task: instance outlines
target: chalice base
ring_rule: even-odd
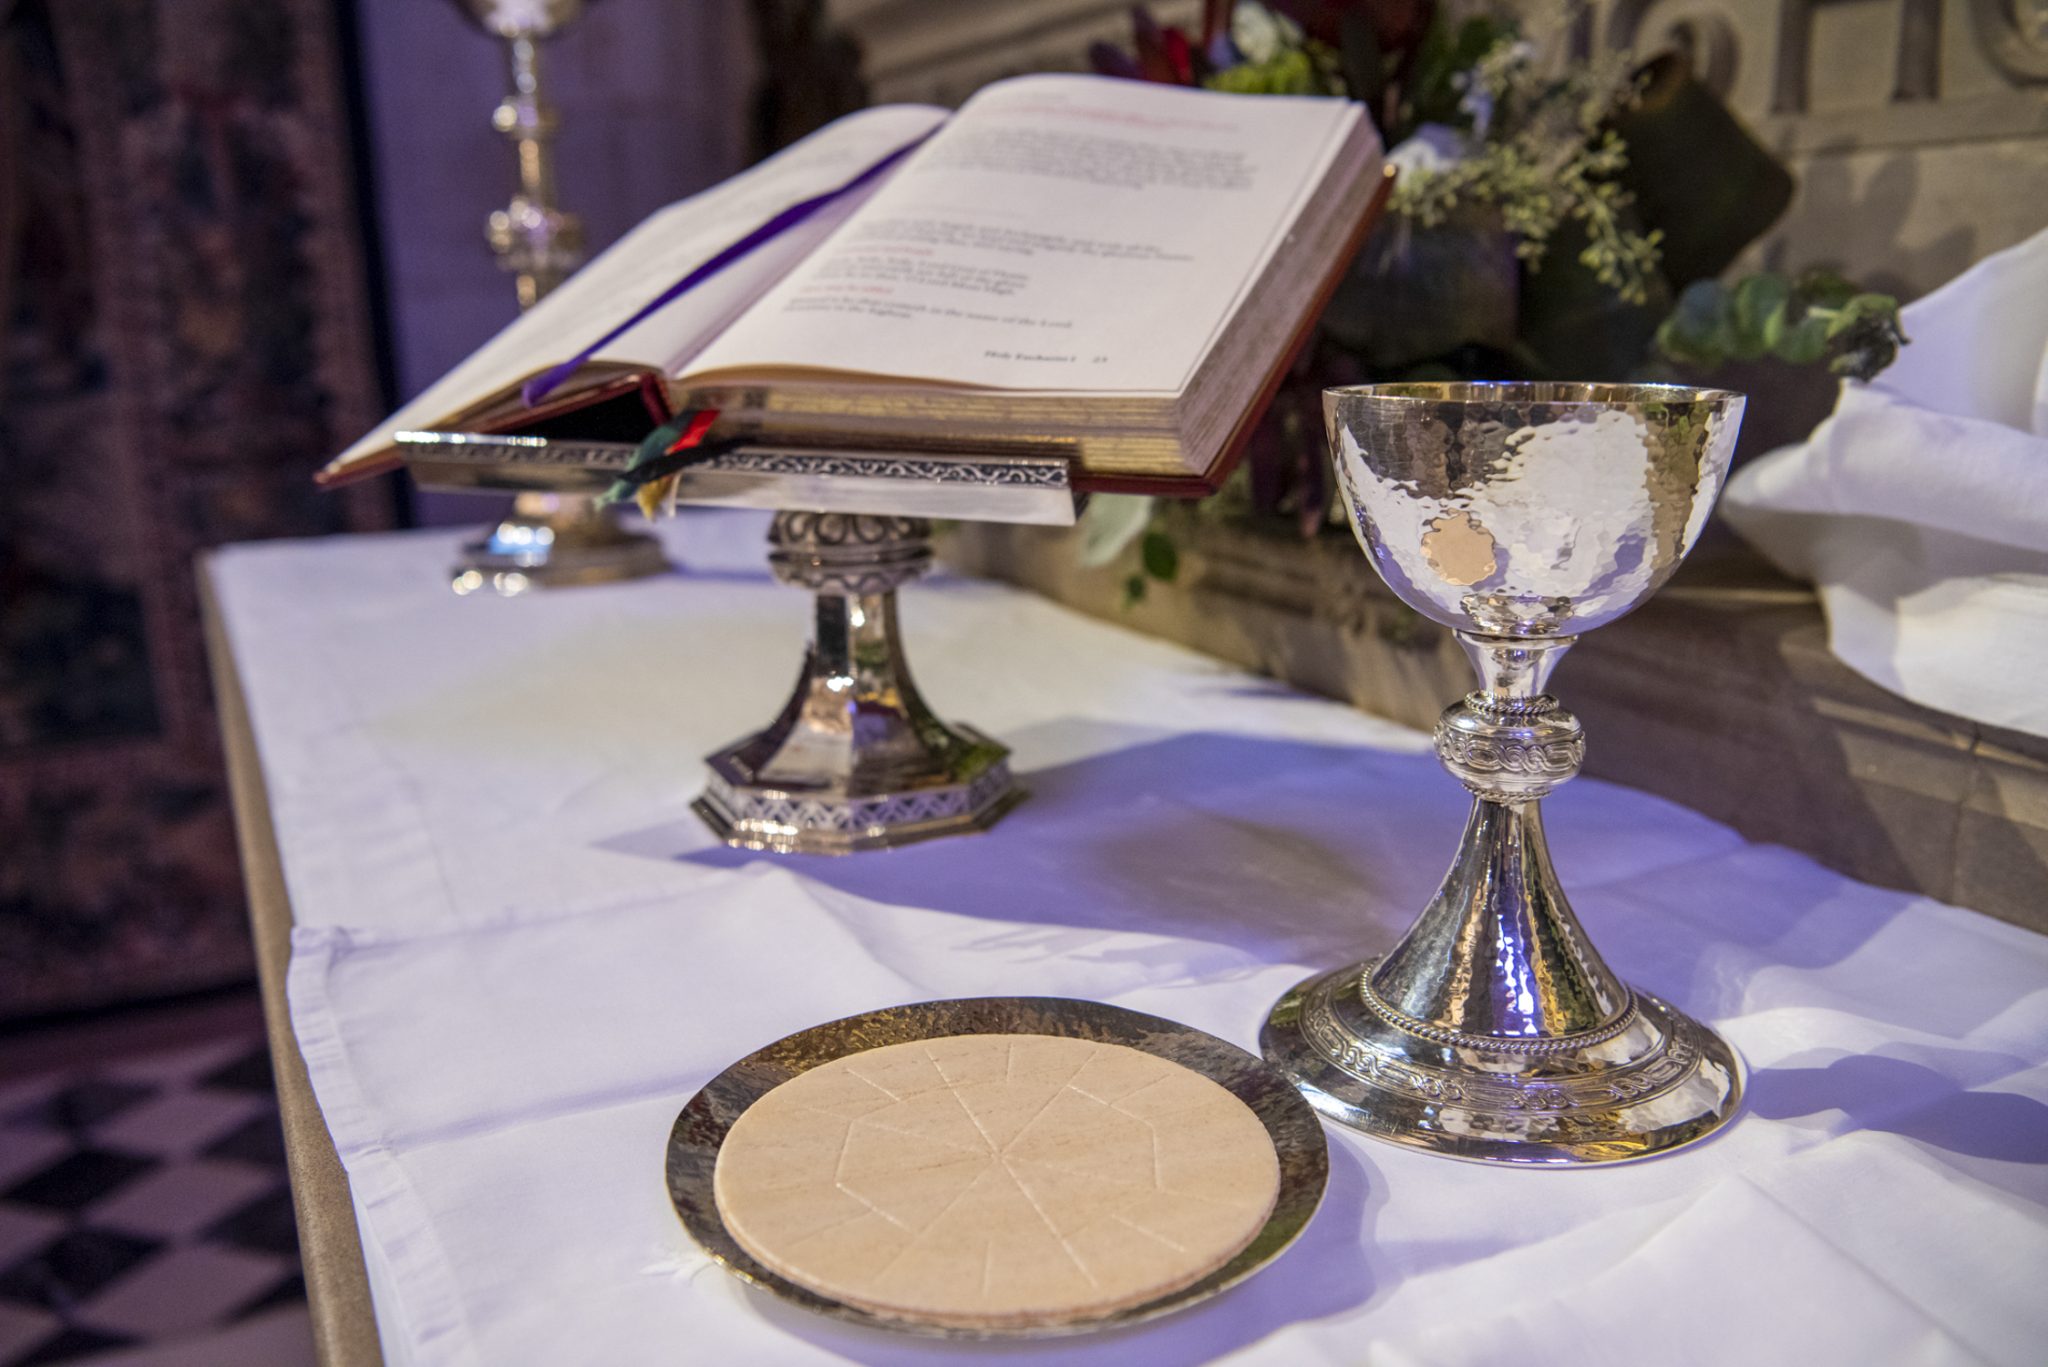
[[[774,728],[713,754],[706,760],[710,772],[705,790],[692,808],[722,842],[735,847],[779,853],[838,854],[897,847],[933,838],[985,831],[1026,796],[1009,772],[1007,749],[969,726],[947,726],[945,742],[928,747],[925,763],[914,766],[915,774],[877,788],[848,774],[823,774],[801,784],[765,778],[757,772],[751,758],[776,749]]]
[[[1431,1039],[1397,1024],[1367,996],[1366,979],[1380,961],[1371,960],[1299,983],[1276,1004],[1261,1033],[1262,1052],[1327,1117],[1369,1136],[1466,1160],[1539,1166],[1599,1165],[1650,1157],[1705,1138],[1733,1117],[1741,1103],[1742,1077],[1736,1056],[1720,1036],[1658,999],[1636,991],[1628,1009],[1611,1025],[1578,1034],[1497,1041],[1423,1027],[1442,1039]]]

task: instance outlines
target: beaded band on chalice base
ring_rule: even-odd
[[[898,629],[895,591],[930,568],[931,524],[924,518],[845,513],[781,512],[770,530],[770,564],[777,579],[815,594],[814,629],[796,689],[776,721],[765,730],[707,758],[711,778],[693,808],[728,845],[787,853],[849,853],[984,829],[1024,797],[1009,773],[1006,748],[969,727],[944,724],[927,706],[910,677]]]
[[[1460,848],[1438,892],[1391,952],[1300,983],[1276,1004],[1262,1031],[1262,1049],[1326,1116],[1373,1136],[1459,1158],[1530,1165],[1581,1165],[1646,1157],[1707,1136],[1738,1109],[1742,1082],[1735,1055],[1717,1035],[1671,1006],[1618,980],[1585,935],[1551,866],[1540,801],[1582,767],[1583,728],[1545,689],[1551,672],[1578,635],[1614,619],[1650,596],[1690,549],[1724,477],[1743,403],[1739,395],[1656,386],[1554,385],[1392,385],[1331,392],[1328,401],[1338,471],[1360,540],[1391,587],[1419,611],[1453,627],[1482,684],[1442,714],[1433,736],[1440,761],[1474,796]]]

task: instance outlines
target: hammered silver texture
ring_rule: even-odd
[[[1413,608],[1446,626],[1490,635],[1537,636],[1581,633],[1609,623],[1638,605],[1666,581],[1694,544],[1722,487],[1745,401],[1731,392],[1642,384],[1383,385],[1327,392],[1325,406],[1329,440],[1354,531],[1386,582]]]
[[[1644,1157],[1704,1138],[1734,1115],[1742,1095],[1738,1062],[1723,1040],[1667,1003],[1629,988],[1609,969],[1577,920],[1551,863],[1540,800],[1580,771],[1584,727],[1545,690],[1553,668],[1580,634],[1615,621],[1667,581],[1697,539],[1725,477],[1745,401],[1735,393],[1670,386],[1460,383],[1370,386],[1326,391],[1329,442],[1356,537],[1390,587],[1415,610],[1453,629],[1475,667],[1481,686],[1445,710],[1433,737],[1440,760],[1474,797],[1453,866],[1413,926],[1387,953],[1305,981],[1280,1000],[1262,1031],[1262,1048],[1327,1116],[1374,1136],[1455,1157],[1512,1164],[1589,1164]]]

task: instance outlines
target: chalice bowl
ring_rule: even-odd
[[[1583,728],[1546,690],[1551,671],[1580,634],[1616,620],[1655,593],[1693,546],[1724,480],[1745,402],[1738,393],[1675,386],[1551,383],[1375,385],[1325,391],[1326,426],[1347,508],[1360,543],[1391,589],[1418,612],[1452,629],[1478,672],[1480,687],[1443,712],[1433,734],[1439,759],[1474,796],[1461,844],[1440,889],[1391,952],[1305,981],[1280,1000],[1262,1031],[1262,1048],[1326,1116],[1380,1138],[1470,1160],[1557,1166],[1647,1157],[1706,1136],[1738,1109],[1742,1083],[1733,1051],[1704,1025],[1616,978],[1582,929],[1551,866],[1540,800],[1581,768]]]

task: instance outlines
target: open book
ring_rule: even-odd
[[[1334,99],[1228,95],[1097,77],[1044,75],[993,83],[955,113],[923,106],[876,107],[844,118],[727,183],[657,212],[333,462],[320,475],[328,484],[396,465],[395,434],[412,428],[637,442],[674,411],[717,408],[717,433],[781,445],[884,451],[1060,453],[1073,461],[1083,487],[1198,492],[1215,487],[1383,199],[1380,139],[1359,104]],[[521,399],[521,384],[586,351],[663,290],[793,205],[834,189],[918,138],[927,139],[881,174],[757,247],[610,341],[535,406]]]

